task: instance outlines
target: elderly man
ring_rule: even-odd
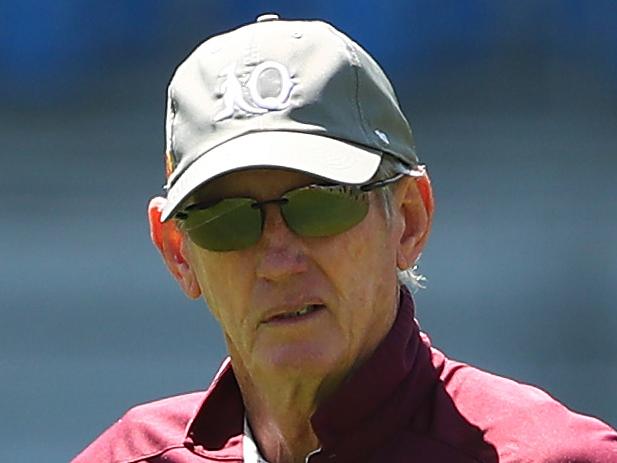
[[[223,330],[229,355],[206,392],[178,396],[134,408],[74,460],[78,462],[383,462],[617,462],[617,433],[602,422],[572,412],[543,392],[450,360],[434,348],[415,322],[412,296],[403,284],[427,242],[434,213],[430,180],[415,153],[411,131],[384,72],[362,48],[333,27],[318,21],[284,21],[267,14],[251,24],[205,41],[179,66],[169,86],[167,117],[167,196],[153,199],[148,207],[152,238],[170,271],[189,298],[203,297]]]

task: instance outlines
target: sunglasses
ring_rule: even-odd
[[[236,197],[223,199],[214,203],[201,203],[193,204],[178,212],[175,217],[183,222],[183,228],[196,245],[207,250],[221,252],[244,249],[256,244],[261,237],[264,223],[264,215],[263,206],[267,204],[278,204],[283,218],[289,228],[298,235],[304,237],[326,237],[342,233],[361,222],[369,211],[369,191],[386,186],[397,181],[406,174],[401,173],[390,178],[361,185],[313,184],[290,190],[278,198],[261,201],[248,197]]]

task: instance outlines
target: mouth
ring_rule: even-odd
[[[322,304],[310,304],[302,307],[297,310],[293,311],[287,311],[279,313],[267,318],[264,323],[275,323],[290,322],[292,321],[306,319],[310,317],[314,314],[326,308],[326,306]]]

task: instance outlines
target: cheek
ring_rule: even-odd
[[[391,242],[391,234],[383,222],[383,218],[374,212],[368,216],[362,223],[347,232],[336,237],[327,243],[320,253],[321,260],[326,266],[326,272],[344,298],[355,304],[370,305],[384,290],[385,286],[389,286],[395,276],[396,254]]]
[[[354,263],[360,271],[354,273],[362,276],[375,278],[379,279],[384,276],[385,270],[394,268],[395,262],[394,258],[393,237],[385,222],[385,219],[374,210],[359,226],[353,229],[347,239],[347,249]]]
[[[221,254],[200,252],[196,274],[206,302],[214,317],[224,325],[227,318],[238,314],[237,308],[245,306],[242,296],[247,293],[242,288],[247,285],[248,272],[242,271],[241,260],[233,253],[227,253]]]

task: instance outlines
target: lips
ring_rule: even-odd
[[[297,319],[301,319],[309,316],[313,313],[325,308],[325,305],[319,303],[315,304],[307,304],[300,307],[296,309],[291,308],[278,310],[271,315],[266,316],[264,323],[272,323],[276,322],[289,321]]]

